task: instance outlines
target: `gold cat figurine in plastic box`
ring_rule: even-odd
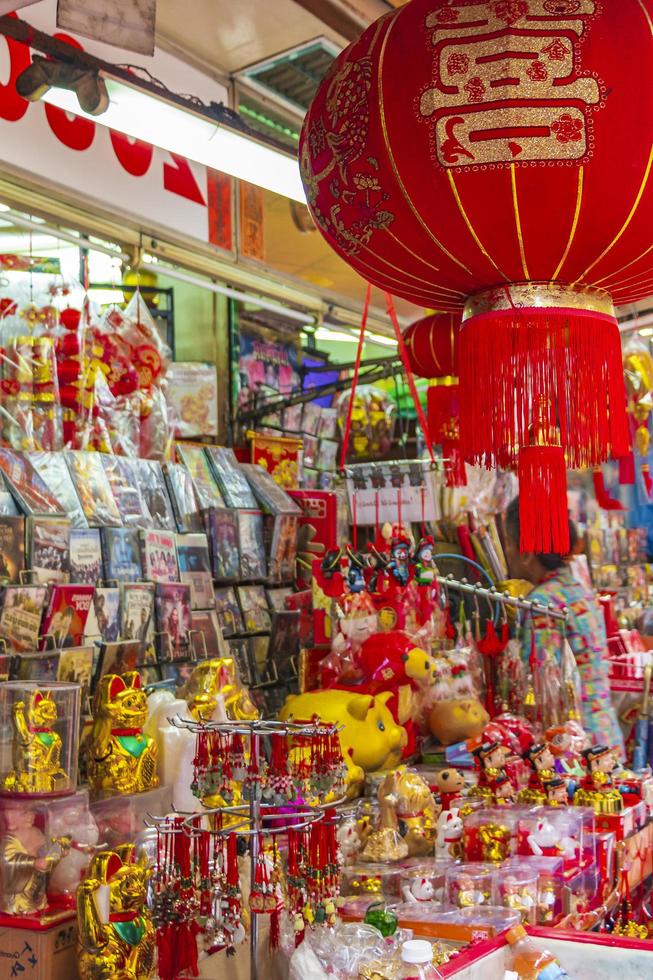
[[[111,851],[98,852],[92,860],[86,877],[78,887],[77,901],[79,937],[78,944],[78,966],[82,980],[148,980],[154,975],[156,943],[154,928],[146,904],[148,879],[151,873],[143,864],[134,862],[134,844],[124,844]]]
[[[19,700],[14,703],[12,710],[12,723],[14,731],[13,746],[13,769],[5,776],[2,787],[5,792],[33,794],[45,794],[64,791],[70,788],[70,779],[61,766],[62,741],[60,736],[53,728],[58,719],[57,707],[49,691],[33,690],[27,702]]]
[[[155,740],[142,733],[148,714],[147,697],[142,689],[140,675],[136,672],[128,672],[122,675],[106,674],[100,681],[94,704],[94,721],[87,748],[89,782],[95,795],[106,793],[128,794],[152,789],[158,786],[157,763],[157,746]]]

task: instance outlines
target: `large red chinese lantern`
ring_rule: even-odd
[[[522,508],[522,546],[529,550],[567,550],[565,466],[593,466],[629,450],[618,332],[612,306],[646,297],[653,290],[653,250],[650,246],[653,194],[650,181],[653,132],[652,0],[485,0],[414,0],[376,22],[339,58],[319,89],[304,126],[299,154],[308,202],[319,229],[344,259],[373,284],[424,306],[463,313],[460,343],[461,445],[466,459],[482,464],[520,466]]]

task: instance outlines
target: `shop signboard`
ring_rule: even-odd
[[[226,249],[232,250],[232,179],[189,160],[110,130],[99,121],[76,117],[43,102],[30,103],[20,98],[15,91],[15,78],[29,65],[30,53],[26,46],[0,35],[0,170],[3,163],[51,186],[59,186],[82,202],[100,207],[155,230],[161,228]],[[227,87],[159,49],[152,58],[139,56],[140,64],[172,91],[189,92],[206,101],[228,102]],[[96,56],[116,64],[133,64],[134,55],[115,47],[56,31],[56,0],[45,0],[24,12],[24,18],[36,28],[70,42]]]

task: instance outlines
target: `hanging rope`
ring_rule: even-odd
[[[425,442],[432,464],[436,461],[425,415],[421,404],[408,358],[396,311],[394,300],[390,293],[385,293],[388,313],[394,328],[399,352],[406,375],[409,387],[413,400],[418,420],[423,432]]]
[[[353,380],[343,435],[340,466],[340,472],[344,474],[347,453],[351,429],[354,401],[357,387],[364,342],[364,338],[371,300],[371,291],[372,287],[368,283],[362,316],[360,332],[355,363]]]

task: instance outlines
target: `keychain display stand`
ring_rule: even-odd
[[[267,867],[270,862],[262,852],[262,843],[265,837],[274,842],[283,835],[311,834],[321,827],[320,857],[328,863],[320,870],[323,906],[330,906],[329,893],[336,899],[338,874],[335,835],[336,816],[333,808],[341,799],[327,803],[319,802],[327,795],[341,796],[344,788],[337,726],[259,720],[247,722],[198,722],[177,717],[169,719],[174,727],[196,734],[195,782],[212,781],[215,755],[205,749],[210,740],[216,747],[228,743],[242,756],[229,769],[235,790],[244,799],[232,805],[205,806],[201,812],[153,819],[157,832],[157,871],[155,881],[162,881],[167,872],[166,864],[174,864],[179,872],[183,900],[188,908],[210,921],[213,910],[222,902],[231,903],[233,935],[240,928],[239,913],[238,879],[232,871],[239,838],[249,840],[250,872],[250,980],[258,980],[257,952],[259,939],[259,915],[280,910],[273,882],[269,881]],[[209,879],[214,882],[225,869],[218,867],[224,854],[231,854],[232,870],[226,869],[227,889],[222,893],[218,888],[207,898],[194,896],[192,882],[198,879],[198,868],[190,866],[192,861],[200,861],[200,879],[204,890]],[[297,787],[297,771],[306,773],[309,766],[317,777],[312,795],[318,797],[314,806],[304,802],[308,792]],[[274,767],[275,746],[269,743],[283,741],[281,759],[289,760],[287,774]],[[187,856],[180,861],[173,837],[179,834],[187,835]],[[194,944],[197,927],[185,925],[175,937],[182,945],[191,935]],[[207,796],[197,784],[195,789],[203,800],[224,790],[224,782]],[[226,754],[221,750],[218,769],[227,764]],[[164,908],[162,922],[172,921]],[[214,950],[228,946],[217,942]],[[323,758],[320,753],[320,746],[327,748]]]

